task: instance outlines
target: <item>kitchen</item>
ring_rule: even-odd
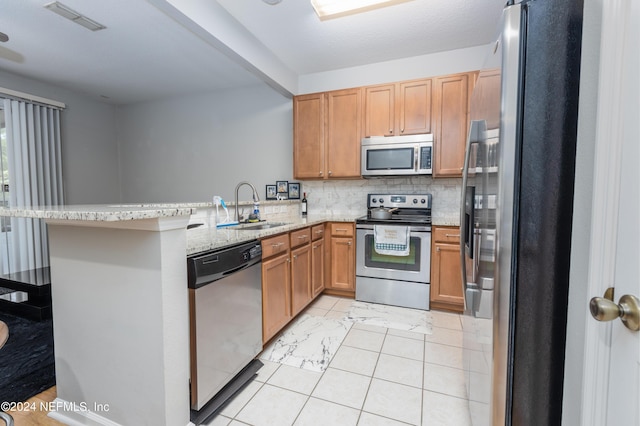
[[[71,204],[82,203],[188,201],[209,199],[213,191],[231,200],[233,184],[245,179],[257,184],[292,178],[281,171],[293,169],[292,156],[280,153],[291,152],[292,126],[291,101],[262,84],[242,89],[222,91],[209,96],[204,94],[178,97],[173,100],[115,108],[30,79],[3,72],[2,86],[65,101],[70,105],[65,114],[68,120],[65,169],[67,200]],[[394,185],[403,192],[411,192],[427,183],[434,195],[433,216],[447,218],[444,199],[455,208],[459,191],[456,180],[421,178],[408,180],[302,182],[303,191],[309,189],[309,210],[340,207],[361,209],[367,193],[395,190]],[[482,62],[484,49],[465,49],[429,55],[419,74],[413,74],[415,68],[397,62],[391,77],[383,64],[367,66],[366,79],[360,72],[355,79],[346,75],[339,85],[323,84],[320,77],[314,84],[310,78],[301,78],[298,94],[384,82],[450,74],[475,70]],[[211,141],[211,135],[234,142],[221,145],[204,142],[191,149],[174,141]],[[222,180],[233,183],[215,190],[199,182],[215,182]],[[598,35],[594,28],[590,48],[597,52]],[[595,6],[588,18],[598,20]],[[597,80],[597,73],[593,69],[587,76]]]

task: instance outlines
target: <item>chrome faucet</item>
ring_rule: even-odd
[[[260,201],[257,190],[256,189],[252,184],[246,181],[239,182],[235,189],[235,221],[239,221],[238,202],[238,198],[239,188],[243,185],[247,185],[251,187],[253,191],[253,200],[254,202],[258,202]]]

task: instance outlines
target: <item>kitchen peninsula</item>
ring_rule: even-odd
[[[256,231],[211,227],[207,216],[195,211],[200,208],[211,208],[210,204],[140,204],[38,207],[0,209],[0,216],[25,217],[45,220],[48,225],[52,290],[57,395],[61,410],[51,412],[51,416],[66,423],[113,425],[189,425],[189,324],[186,255],[283,232],[329,220],[354,220],[313,215],[303,219],[296,215],[289,216],[284,226]],[[187,225],[197,221],[204,225],[187,231]]]

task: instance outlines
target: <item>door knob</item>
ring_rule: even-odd
[[[640,331],[640,299],[632,295],[623,295],[620,299],[618,304],[606,298],[598,297],[592,298],[590,302],[590,311],[593,317],[599,321],[610,321],[619,318],[627,328],[633,331]]]

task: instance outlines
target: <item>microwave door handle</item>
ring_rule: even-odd
[[[416,174],[419,170],[419,147],[414,147],[414,171]]]

